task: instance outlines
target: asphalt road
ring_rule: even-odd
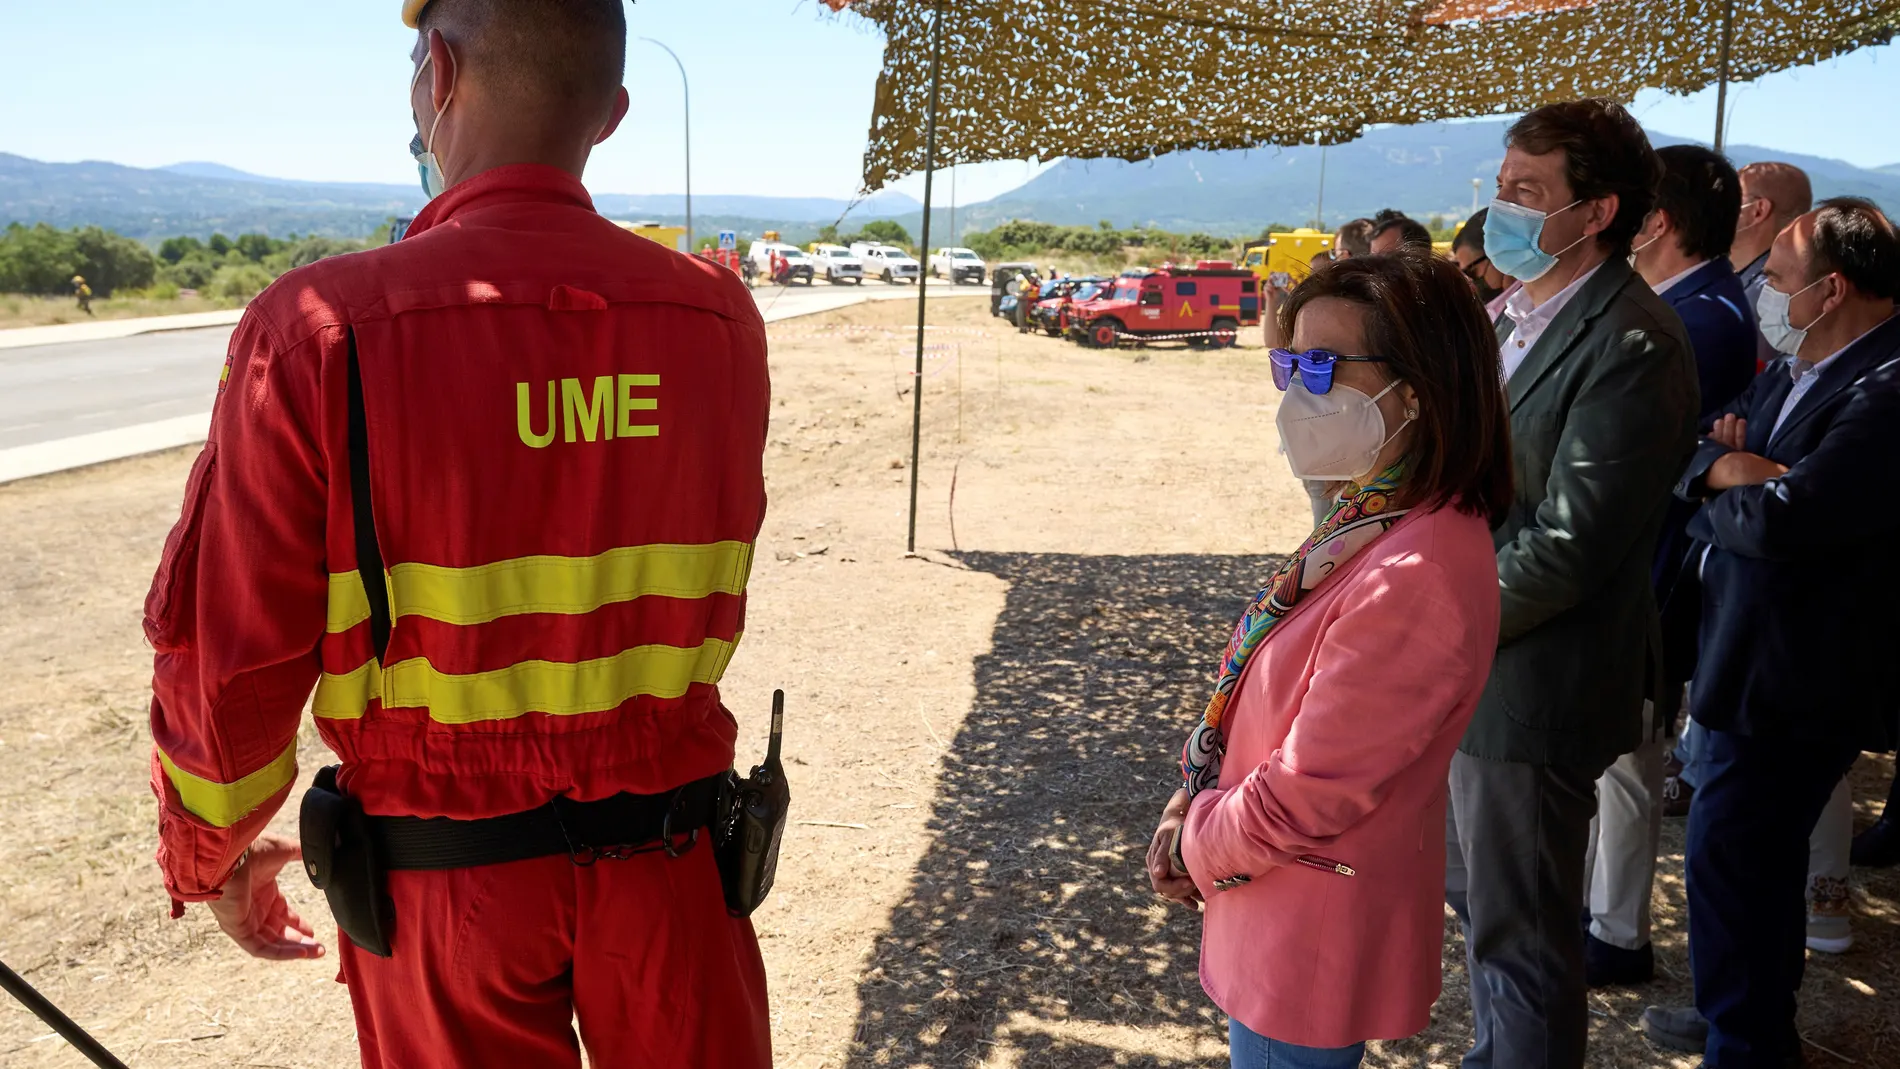
[[[0,450],[146,424],[210,411],[232,327],[145,334],[107,341],[79,342],[0,350]],[[768,321],[850,305],[862,300],[916,299],[915,287],[872,282],[859,287],[818,285],[755,289],[754,295]],[[959,286],[956,291],[966,295],[987,292],[987,287]],[[932,288],[950,293],[950,287],[937,282]]]

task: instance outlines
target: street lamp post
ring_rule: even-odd
[[[673,60],[681,73],[684,105],[685,183],[685,210],[688,241],[686,251],[690,254],[696,252],[693,219],[691,185],[690,95],[690,86],[684,66],[675,52],[664,43],[649,37],[641,37],[640,40],[654,44],[664,50]]]
[[[1474,216],[1479,209],[1479,202],[1482,180],[1477,177],[1472,177],[1471,182],[1473,188],[1472,213]]]

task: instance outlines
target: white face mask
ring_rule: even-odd
[[[449,93],[433,121],[426,141],[419,132],[411,144],[411,152],[418,166],[423,187],[430,200],[440,196],[447,188],[446,177],[437,157],[432,149],[437,129],[453,98],[455,86],[452,82]],[[432,60],[432,56],[425,56],[412,79],[410,90],[411,99],[424,70],[428,68]]]
[[[1793,294],[1785,294],[1765,283],[1758,296],[1756,308],[1760,330],[1763,336],[1776,351],[1796,358],[1810,330],[1826,315],[1825,311],[1805,327],[1795,328],[1789,320],[1790,303],[1794,298],[1825,281],[1829,276],[1824,276]]]
[[[1388,435],[1377,401],[1396,387],[1397,379],[1374,396],[1335,382],[1329,392],[1319,396],[1306,390],[1297,373],[1282,397],[1275,421],[1293,474],[1300,479],[1332,481],[1357,481],[1372,472],[1384,447],[1416,416],[1409,411],[1400,426]]]

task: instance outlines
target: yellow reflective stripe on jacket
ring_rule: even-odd
[[[585,614],[606,605],[654,595],[696,600],[716,593],[743,594],[752,563],[752,547],[744,542],[726,541],[709,544],[658,544],[613,549],[591,557],[532,555],[464,569],[420,563],[398,563],[389,572],[393,617],[420,616],[456,625],[479,624],[522,613]],[[332,633],[348,630],[368,617],[368,605],[359,576],[355,572],[331,574],[329,628]]]
[[[370,618],[370,609],[365,588],[358,572],[352,571],[347,573],[332,573],[329,577],[328,605],[326,629],[328,633],[342,633]]]
[[[226,828],[233,826],[294,780],[296,772],[296,743],[294,738],[289,746],[266,766],[232,783],[221,783],[181,770],[162,749],[157,752],[163,768],[187,810],[215,827]]]
[[[693,684],[715,684],[721,679],[738,641],[708,639],[696,648],[644,644],[608,657],[573,663],[532,660],[481,673],[451,674],[438,671],[426,658],[410,658],[379,672],[374,659],[348,674],[324,674],[313,707],[314,715],[332,719],[361,718],[371,698],[380,698],[385,708],[427,708],[433,722],[452,724],[511,719],[535,712],[556,715],[572,715],[611,710],[637,696],[677,698]]]

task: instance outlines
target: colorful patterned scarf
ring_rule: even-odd
[[[1235,629],[1221,663],[1214,694],[1184,748],[1181,768],[1189,796],[1217,785],[1227,742],[1221,728],[1223,715],[1241,673],[1272,627],[1304,596],[1405,515],[1406,510],[1391,509],[1391,493],[1405,474],[1402,459],[1359,488],[1350,497],[1336,502],[1331,512],[1252,600]]]

